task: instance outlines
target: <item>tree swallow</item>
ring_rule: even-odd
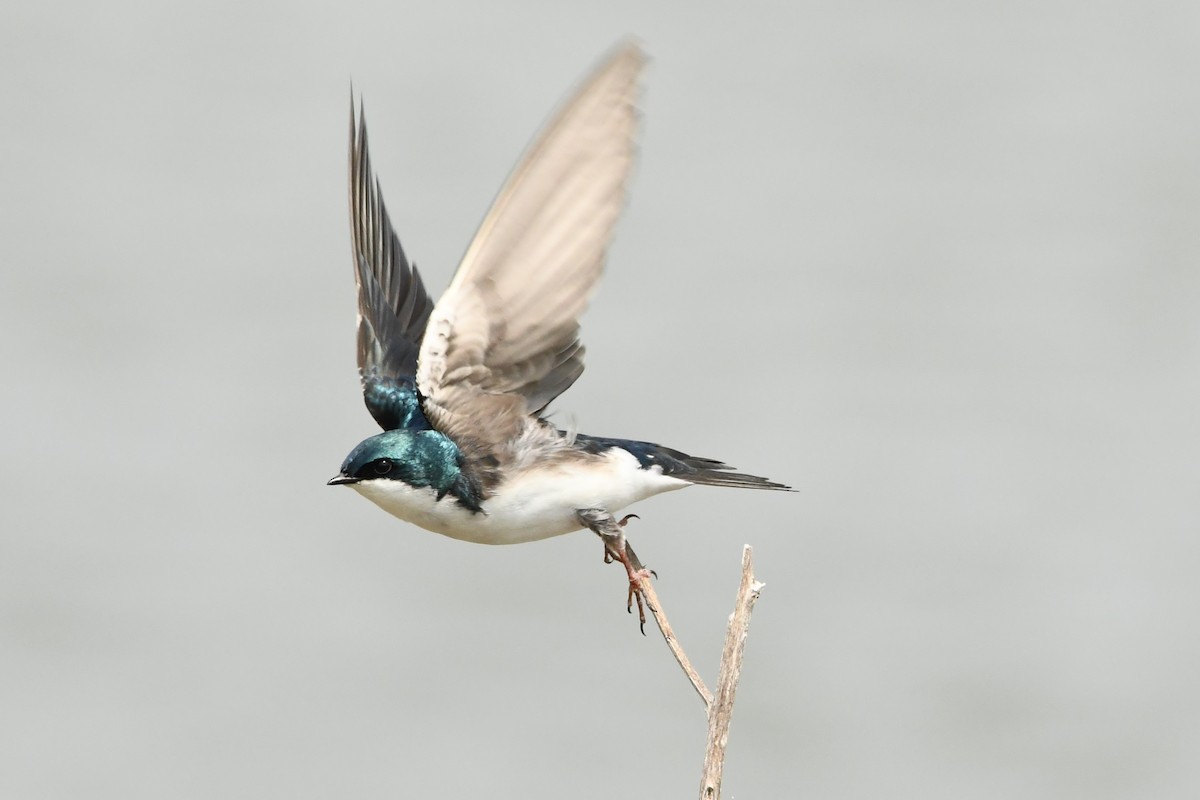
[[[398,518],[452,538],[486,544],[515,544],[590,528],[605,540],[605,560],[620,560],[628,572],[631,597],[643,601],[637,579],[645,574],[612,514],[650,496],[696,484],[787,491],[782,484],[653,443],[562,431],[542,417],[549,403],[574,383],[584,369],[578,319],[601,273],[634,158],[638,78],[646,58],[634,43],[619,47],[577,90],[529,147],[491,207],[442,298],[434,304],[394,232],[369,158],[365,114],[350,107],[350,200],[353,255],[358,298],[357,357],[366,406],[384,432],[364,440],[351,451],[331,485],[347,485]]]

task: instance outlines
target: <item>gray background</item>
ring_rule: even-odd
[[[466,545],[416,530],[325,481],[373,425],[361,404],[353,361],[353,294],[345,203],[348,82],[365,92],[377,165],[403,241],[439,292],[509,167],[552,106],[622,34],[639,34],[651,54],[640,166],[607,274],[585,322],[590,369],[557,408],[587,432],[657,440],[795,484],[797,495],[694,489],[645,502],[633,534],[687,648],[712,680],[743,542],[753,542],[766,591],[755,615],[725,773],[727,797],[1194,797],[1200,790],[1198,399],[1200,208],[1200,5],[1181,3],[765,3],[392,3],[8,4],[0,11],[0,358],[4,367],[0,524],[0,796],[5,798],[688,797],[697,785],[703,737],[702,709],[662,644],[624,614],[622,577],[589,533],[507,549]]]

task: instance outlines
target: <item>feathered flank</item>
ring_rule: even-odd
[[[364,111],[360,105],[357,124],[352,96],[350,114],[350,215],[355,274],[358,291],[357,359],[366,403],[372,415],[385,430],[401,427],[428,427],[420,411],[415,391],[418,354],[428,321],[434,306],[415,267],[410,265],[388,217],[380,185],[371,168]]]

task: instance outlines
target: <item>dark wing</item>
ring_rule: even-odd
[[[465,255],[448,290],[435,307],[420,353],[417,383],[431,424],[477,454],[493,456],[524,429],[528,415],[536,415],[583,372],[583,350],[578,337],[578,319],[601,273],[613,229],[624,202],[625,188],[634,158],[637,82],[645,57],[634,43],[620,47],[591,75],[536,138],[498,195]]]
[[[367,407],[377,422],[386,430],[418,424],[413,413],[419,413],[415,391],[418,354],[427,323],[434,306],[415,267],[410,265],[389,220],[378,181],[371,168],[364,112],[360,109],[357,123],[351,98],[349,169],[350,173],[350,209],[353,252],[358,299],[357,358]]]

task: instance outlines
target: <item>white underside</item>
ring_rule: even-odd
[[[614,513],[633,503],[657,494],[691,485],[688,481],[663,475],[660,466],[642,470],[634,455],[614,447],[598,459],[586,462],[572,461],[528,468],[498,486],[494,495],[482,504],[483,513],[473,513],[463,507],[450,494],[439,501],[431,488],[415,488],[396,480],[369,480],[351,484],[359,493],[393,515],[426,529],[455,539],[486,544],[515,544],[543,539],[577,530],[583,527],[576,517],[576,509],[599,508]]]

